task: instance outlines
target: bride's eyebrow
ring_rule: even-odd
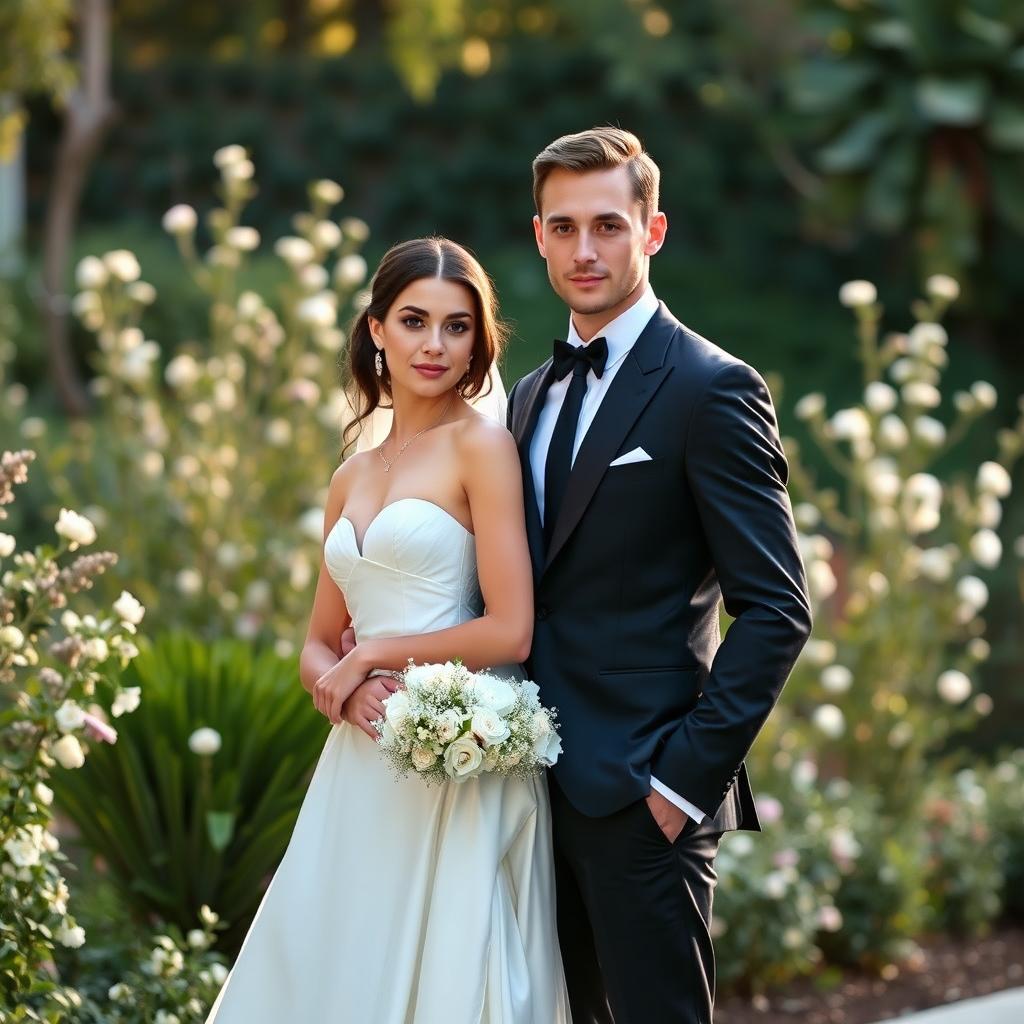
[[[424,319],[428,319],[430,315],[427,311],[411,305],[407,305],[400,308],[398,312],[408,311]],[[468,312],[460,311],[446,315],[445,320],[462,319],[467,319],[472,320],[472,314]]]

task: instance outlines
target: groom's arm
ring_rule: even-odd
[[[663,784],[713,817],[726,796],[754,740],[773,707],[811,628],[810,603],[786,486],[788,470],[769,393],[761,377],[745,363],[735,363],[716,372],[691,420],[685,456],[686,470],[727,612],[735,618],[718,650],[698,701],[656,757],[651,773]]]
[[[514,384],[507,397],[506,420],[506,427],[511,432],[513,428],[513,413],[515,397],[519,386],[522,382],[522,378]]]

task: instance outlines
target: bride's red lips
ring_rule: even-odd
[[[438,377],[447,372],[448,367],[435,364],[414,364],[413,368],[425,376],[434,377]]]

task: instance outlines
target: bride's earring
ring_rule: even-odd
[[[383,361],[381,352],[378,348],[374,360],[375,373],[378,378],[382,377],[383,371]]]

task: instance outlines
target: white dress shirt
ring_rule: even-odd
[[[607,339],[608,357],[603,376],[598,380],[591,370],[587,376],[587,389],[582,406],[573,448],[574,460],[616,373],[660,304],[650,285],[635,303],[597,333]],[[538,507],[543,522],[545,509],[544,490],[546,459],[558,415],[572,378],[571,374],[560,381],[553,381],[547,393],[535,427],[530,449],[530,464]],[[704,812],[652,776],[651,787],[682,810],[698,824],[704,819]],[[585,344],[579,335],[570,316],[567,340],[569,344],[577,347]]]

